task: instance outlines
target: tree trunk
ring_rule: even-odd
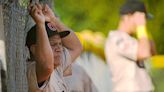
[[[6,92],[7,91],[6,86],[6,63],[5,60],[6,62],[5,57],[5,44],[4,31],[3,18],[3,14],[2,9],[3,11],[2,6],[2,2],[0,2],[0,21],[1,19],[0,24],[0,92]]]
[[[1,11],[3,15],[1,16],[0,17],[3,17],[3,23],[0,24],[5,27],[2,30],[4,31],[0,31],[0,33],[4,32],[4,35],[3,35],[5,39],[6,55],[5,59],[7,68],[6,75],[7,73],[7,92],[28,92],[27,80],[26,73],[26,60],[29,55],[28,56],[28,51],[26,46],[25,48],[25,40],[27,32],[32,25],[33,24],[28,14],[29,14],[27,10],[27,6],[30,0],[1,0],[0,3],[0,13]],[[51,0],[41,0],[46,3],[49,2],[50,5],[52,2]],[[1,92],[1,86],[0,88],[0,92]],[[1,34],[0,36],[2,37]],[[5,92],[4,90],[3,92]]]

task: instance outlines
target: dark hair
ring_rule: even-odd
[[[135,13],[136,11],[143,12],[146,14],[147,18],[153,18],[151,17],[153,16],[148,13],[147,12],[145,4],[139,0],[127,0],[120,8],[120,15],[131,14]]]

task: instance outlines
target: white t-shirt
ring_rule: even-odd
[[[58,69],[54,69],[54,70],[51,75],[48,81],[47,79],[41,87],[38,87],[37,79],[36,74],[35,66],[35,62],[31,62],[31,63],[26,66],[28,66],[27,71],[27,75],[29,87],[29,92],[69,92],[69,89],[65,82],[63,78],[63,74],[65,70],[70,69],[69,67],[71,67],[71,58],[69,53],[67,49],[65,48],[63,52],[63,56],[61,65],[56,68]]]
[[[109,64],[111,72],[112,72],[112,78],[113,88],[113,92],[149,92],[153,90],[154,89],[150,78],[146,70],[143,68],[138,67],[136,63],[137,61],[137,57],[138,43],[136,39],[134,38],[133,38],[126,33],[121,31],[114,31],[110,32],[106,42],[105,48],[105,52],[108,64]]]

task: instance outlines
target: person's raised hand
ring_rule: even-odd
[[[134,17],[134,21],[136,25],[137,26],[145,26],[146,24],[146,20],[145,13],[141,12],[135,12],[133,16],[134,16],[133,19]]]
[[[42,10],[45,17],[46,21],[50,22],[53,18],[56,18],[51,8],[46,4],[44,5]]]
[[[140,38],[138,39],[142,38],[146,38],[147,40],[148,36],[146,25],[146,20],[145,13],[141,12],[135,12],[133,16],[134,16],[134,21],[136,25],[136,32],[137,38]]]
[[[45,17],[42,11],[43,8],[42,8],[41,4],[37,3],[33,5],[30,5],[29,7],[29,11],[31,16],[34,20],[36,23],[36,24],[45,23]]]

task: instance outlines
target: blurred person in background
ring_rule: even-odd
[[[104,50],[105,36],[100,32],[93,32],[92,30],[86,29],[78,33],[76,33],[78,36],[83,46],[84,50],[82,54],[76,60],[76,64],[77,64],[75,68],[74,69],[78,66],[77,65],[84,69],[89,77],[90,77],[98,92],[111,92],[111,74],[108,68],[108,66],[105,61]],[[76,72],[81,71],[81,69],[73,71],[73,72],[78,73]],[[91,92],[97,92],[93,90],[92,90]],[[77,74],[76,74],[72,76],[77,76]],[[82,80],[76,80],[79,82]],[[80,87],[83,88],[84,86]],[[83,84],[85,83],[83,82],[82,82]],[[82,77],[81,79],[83,79]],[[74,83],[73,84],[74,86]]]
[[[153,46],[151,44],[148,38],[147,30],[146,25],[146,21],[147,19],[152,17],[147,12],[144,3],[138,0],[129,0],[124,3],[120,9],[120,19],[118,27],[118,29],[109,33],[108,37],[106,42],[105,49],[106,58],[110,67],[110,69],[112,73],[112,80],[113,86],[112,91],[115,92],[152,92],[154,89],[151,79],[148,73],[145,68],[144,61],[151,57],[154,54],[155,50]],[[137,39],[132,36],[136,34],[137,38]]]
[[[64,78],[70,89],[70,92],[98,92],[96,87],[92,81],[90,77],[84,69],[84,68],[75,62],[75,63],[72,64],[72,74],[73,75],[69,76],[64,77]]]

